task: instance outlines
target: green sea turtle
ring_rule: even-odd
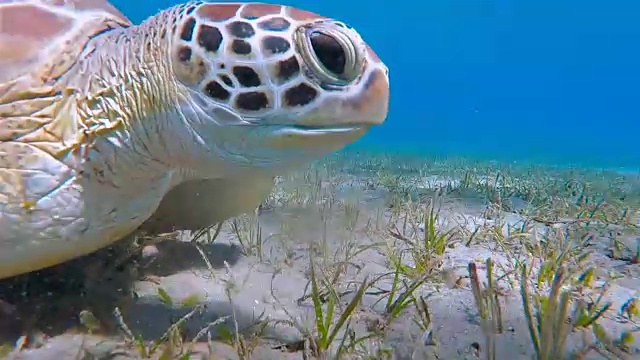
[[[355,30],[344,23],[291,7],[270,4],[190,2],[164,10],[136,26],[105,0],[0,0],[0,279],[55,265],[106,247],[140,228],[152,231],[199,228],[253,209],[268,195],[276,175],[335,151],[360,138],[371,126],[382,124],[387,115],[389,90],[388,70]]]

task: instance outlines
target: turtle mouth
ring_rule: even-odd
[[[299,132],[302,134],[327,133],[341,133],[361,130],[361,129],[366,127],[367,128],[371,126],[367,125],[336,125],[332,126],[328,125],[302,125],[299,124],[295,125],[280,125],[281,129],[280,130],[295,132]]]
[[[360,125],[356,124],[328,126],[306,125],[301,125],[271,125],[271,130],[266,139],[270,147],[275,149],[298,148],[324,150],[334,150],[355,141],[365,134],[371,125]]]

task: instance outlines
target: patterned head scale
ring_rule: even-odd
[[[341,22],[287,6],[257,3],[210,4],[202,2],[188,3],[179,9],[181,13],[175,26],[171,58],[174,69],[180,82],[210,99],[216,104],[214,111],[227,118],[236,118],[238,122],[281,124],[315,127],[361,125],[365,127],[382,123],[387,115],[389,89],[387,68],[355,30]]]

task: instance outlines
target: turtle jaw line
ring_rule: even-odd
[[[333,132],[338,133],[343,132],[358,131],[369,127],[369,125],[361,124],[352,124],[330,125],[313,125],[291,124],[270,124],[269,127],[273,127],[280,131],[287,131],[303,133],[329,133]]]
[[[238,126],[246,126],[256,128],[261,128],[266,130],[270,129],[276,132],[295,132],[299,134],[308,133],[310,134],[315,133],[343,133],[347,132],[368,130],[373,125],[369,124],[359,123],[337,124],[318,125],[275,123],[262,124],[258,123],[245,123]]]
[[[345,141],[349,143],[354,141],[371,128],[372,124],[346,124],[324,125],[281,124],[270,124],[266,125],[257,125],[256,128],[267,138],[273,140],[277,147],[305,148],[311,144],[306,141],[317,142],[321,142],[311,147],[322,148],[322,143],[324,143],[330,148],[332,143],[341,143]]]
[[[359,132],[368,129],[369,125],[364,125],[351,124],[347,125],[321,126],[313,125],[315,126],[305,125],[284,125],[279,127],[278,132],[282,132],[301,135],[317,135],[324,134],[322,135],[337,134],[341,134],[353,132]]]

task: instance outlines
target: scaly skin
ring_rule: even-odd
[[[71,69],[57,78],[56,108],[47,108],[52,121],[31,134],[0,141],[0,278],[51,266],[105,247],[135,230],[157,210],[160,202],[171,189],[202,180],[218,184],[238,179],[244,182],[223,184],[214,193],[230,189],[227,200],[243,194],[242,187],[253,179],[262,183],[278,174],[339,149],[363,135],[370,126],[381,124],[387,115],[388,97],[387,69],[352,29],[314,14],[290,8],[263,4],[210,4],[197,2],[173,7],[136,26],[113,29],[91,39]],[[243,211],[269,192],[265,185],[235,206],[223,207],[211,220],[223,219]]]

